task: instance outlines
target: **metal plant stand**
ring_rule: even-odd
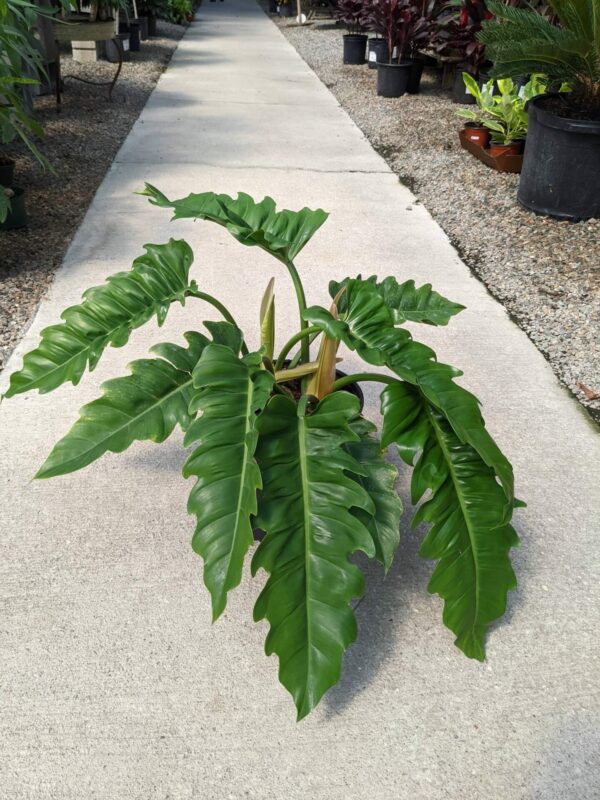
[[[95,22],[68,19],[63,23],[54,23],[54,36],[57,43],[112,41],[117,49],[118,57],[117,69],[112,81],[95,81],[71,75],[65,77],[85,83],[100,86],[108,86],[108,101],[112,100],[112,92],[122,69],[123,57],[123,51],[122,42],[115,32],[114,20]],[[59,107],[61,103],[61,78],[60,53],[57,60],[56,75],[56,102]]]

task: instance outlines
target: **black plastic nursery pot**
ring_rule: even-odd
[[[157,19],[156,15],[148,14],[147,19],[147,33],[148,37],[157,37]]]
[[[343,37],[343,63],[349,65],[360,65],[365,63],[366,59],[366,48],[368,39],[367,35],[361,34],[345,34]]]
[[[123,61],[129,61],[129,47],[130,33],[117,33],[116,39],[120,40],[119,44],[113,39],[105,42],[105,56],[107,60],[112,63],[117,63],[119,60],[119,47],[121,52],[121,57]]]
[[[412,62],[407,89],[407,94],[418,94],[420,91],[420,87],[424,64],[423,60],[415,59]]]
[[[143,41],[147,40],[149,34],[148,27],[148,18],[145,16],[141,16],[134,19],[133,21],[139,23],[139,30],[140,40]]]
[[[537,97],[528,104],[529,124],[518,194],[518,200],[522,205],[536,213],[574,221],[600,217],[600,121],[574,119],[556,115],[546,108],[560,95],[550,94]]]
[[[372,38],[368,40],[367,58],[369,69],[376,69],[378,61],[384,62],[389,61],[389,54],[387,42],[384,38]]]
[[[407,90],[412,66],[412,61],[404,61],[399,63],[378,63],[377,86],[377,94],[382,97],[395,98],[399,97],[405,94]]]
[[[277,14],[278,6],[276,0],[269,0],[268,11],[269,14]]]
[[[140,50],[140,26],[138,21],[131,20],[129,25],[130,29],[129,34],[129,47],[132,52],[136,52]]]
[[[291,3],[279,6],[279,15],[283,17],[291,17],[295,16],[295,10],[296,6]]]
[[[0,161],[0,186],[8,187],[12,187],[15,166],[15,162],[11,160],[4,161]]]
[[[27,217],[26,212],[24,191],[22,188],[12,187],[14,194],[11,198],[11,208],[5,221],[0,224],[0,230],[5,231],[27,227]]]
[[[453,86],[453,100],[455,103],[468,104],[475,104],[475,97],[468,92],[463,80],[462,73],[469,70],[467,70],[459,66],[455,74]],[[473,77],[477,79],[475,75]]]

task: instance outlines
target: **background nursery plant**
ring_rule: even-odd
[[[98,363],[106,347],[125,345],[131,331],[155,316],[161,325],[172,303],[194,298],[213,305],[225,319],[204,323],[207,333],[185,332],[186,345],[163,343],[152,347],[153,357],[132,362],[129,375],[105,382],[101,397],[84,406],[72,429],[56,445],[35,477],[46,478],[79,470],[109,451],[120,452],[137,440],[164,441],[179,424],[191,449],[182,473],[194,479],[188,510],[198,518],[192,544],[204,561],[204,581],[210,593],[214,619],[224,611],[228,592],[237,586],[257,528],[267,533],[252,557],[251,574],[263,568],[269,577],[254,607],[254,620],[269,620],[266,653],[279,655],[279,678],[292,695],[302,719],[339,678],[344,650],[356,637],[356,622],[350,603],[363,592],[364,575],[348,557],[359,549],[389,569],[398,544],[401,504],[395,490],[396,469],[384,459],[383,448],[394,443],[403,461],[412,467],[412,501],[420,504],[412,523],[431,525],[420,550],[423,557],[437,561],[428,589],[444,598],[444,623],[455,633],[457,646],[470,658],[484,659],[484,637],[489,624],[504,613],[507,593],[516,584],[508,553],[518,540],[510,522],[514,505],[512,468],[486,430],[476,397],[453,381],[461,372],[436,360],[433,350],[411,338],[405,322],[444,325],[463,308],[425,286],[417,288],[412,280],[348,278],[329,287],[332,302],[308,308],[294,259],[328,217],[323,210],[277,211],[271,197],[255,203],[248,195],[193,194],[173,202],[149,184],[144,192],[156,206],[174,208],[174,218],[197,218],[222,224],[242,244],[261,247],[287,268],[295,291],[300,319],[298,332],[276,350],[273,280],[268,284],[260,310],[260,349],[251,353],[230,311],[188,277],[194,256],[185,240],[148,245],[129,270],[111,276],[104,285],[85,291],[81,304],[64,310],[61,323],[43,330],[38,347],[24,357],[22,369],[12,374],[7,396],[33,390],[48,392],[69,381],[75,384]],[[355,384],[361,381],[381,382],[382,438],[378,441],[374,425],[364,418]],[[337,350],[342,341],[370,366],[388,369],[343,376],[336,372]],[[319,347],[313,360],[309,350],[316,339]]]

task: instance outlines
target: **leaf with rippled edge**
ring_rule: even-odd
[[[432,289],[431,284],[425,284],[417,288],[413,279],[399,283],[395,277],[389,276],[378,284],[376,276],[372,276],[365,281],[374,285],[387,306],[392,312],[393,320],[396,325],[408,322],[417,322],[440,326],[446,326],[452,317],[464,310],[464,306],[448,299]],[[330,282],[329,291],[334,298],[348,281],[338,283],[334,281]],[[345,310],[347,305],[340,304],[340,310]]]
[[[257,525],[267,532],[252,561],[253,575],[262,567],[270,576],[256,603],[254,614],[255,620],[266,618],[270,625],[265,647],[267,655],[278,654],[280,681],[293,696],[300,719],[310,712],[327,690],[339,680],[344,651],[356,639],[356,621],[350,605],[351,598],[362,595],[364,580],[361,570],[347,558],[358,549],[373,557],[376,549],[369,531],[353,512],[356,508],[373,515],[374,506],[366,491],[348,473],[361,476],[366,472],[345,449],[349,443],[359,441],[349,424],[358,414],[358,399],[344,391],[327,395],[311,414],[304,415],[293,401],[281,395],[272,398],[259,420],[259,441],[257,456],[263,477],[264,487],[259,502]]]
[[[346,444],[346,449],[361,466],[365,474],[353,476],[365,490],[373,502],[373,514],[360,509],[353,509],[353,513],[359,518],[371,533],[376,549],[376,557],[388,572],[400,541],[400,521],[404,510],[396,489],[398,471],[395,466],[386,460],[384,449],[374,434],[377,426],[361,417],[350,423],[351,430],[359,436],[359,440]]]
[[[190,218],[208,220],[223,226],[242,244],[260,247],[284,262],[291,262],[327,219],[328,214],[321,209],[313,210],[306,208],[297,211],[285,210],[277,211],[274,200],[268,196],[258,203],[247,194],[240,192],[235,199],[227,195],[210,192],[189,195],[184,198],[172,201],[152,185],[146,183],[141,195],[150,197],[150,202],[160,207],[171,207],[175,211],[173,219]]]
[[[508,590],[516,589],[516,578],[510,561],[509,550],[518,544],[518,538],[511,525],[512,507],[507,510],[505,495],[492,469],[486,465],[474,448],[460,441],[444,416],[428,402],[416,388],[400,381],[386,387],[381,395],[383,420],[382,444],[396,443],[403,459],[414,467],[411,486],[412,502],[417,504],[427,492],[429,496],[416,512],[412,524],[428,523],[431,527],[421,546],[421,556],[437,562],[429,584],[429,591],[440,595],[444,601],[443,623],[456,635],[456,644],[467,656],[480,660],[485,658],[485,636],[490,624],[505,613]]]
[[[167,244],[146,244],[145,253],[134,260],[131,270],[110,276],[105,284],[88,289],[83,295],[82,303],[68,308],[60,315],[64,322],[43,329],[39,346],[24,356],[22,369],[12,374],[6,397],[36,389],[43,393],[49,392],[69,381],[76,385],[87,368],[94,370],[108,344],[118,348],[126,343],[132,330],[139,327],[155,315],[160,326],[164,322],[170,305],[177,300],[183,304],[188,283],[188,275],[193,259],[192,250],[186,242],[171,239]]]
[[[214,621],[226,607],[227,592],[239,585],[245,556],[253,541],[252,517],[257,511],[256,493],[262,486],[260,471],[254,456],[258,437],[257,428],[258,413],[263,409],[273,388],[274,379],[271,373],[261,368],[262,353],[253,353],[241,358],[226,345],[208,344],[193,372],[194,394],[190,406],[191,413],[201,412],[201,416],[192,423],[185,437],[185,446],[194,445],[194,449],[184,465],[183,476],[197,479],[189,496],[188,511],[198,518],[192,543],[194,550],[204,559],[204,581],[211,595]]]
[[[347,279],[346,286],[347,307],[340,320],[335,320],[323,307],[311,307],[303,313],[305,319],[327,331],[334,329],[337,337],[369,363],[376,366],[387,366],[403,380],[415,386],[434,407],[444,415],[461,441],[472,446],[499,477],[506,495],[506,506],[511,509],[514,498],[514,480],[512,468],[486,429],[477,398],[453,380],[463,372],[451,366],[437,361],[434,351],[427,346],[414,340],[406,329],[395,327],[392,312],[387,306],[373,283],[356,279]]]

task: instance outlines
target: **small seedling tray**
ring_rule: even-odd
[[[520,173],[522,167],[523,155],[503,155],[495,157],[491,156],[488,150],[467,138],[464,131],[460,130],[459,135],[462,147],[488,166],[498,171],[508,173]]]

